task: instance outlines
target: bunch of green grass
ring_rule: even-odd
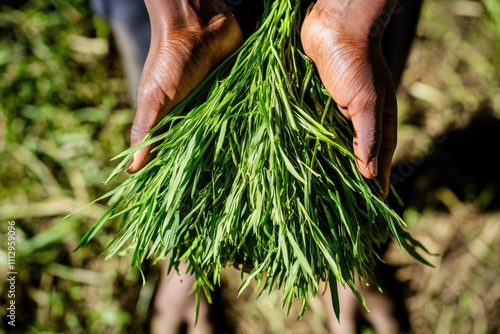
[[[125,157],[110,178],[120,173],[137,149],[157,141],[156,158],[140,171],[103,197],[110,198],[111,207],[82,240],[81,245],[86,244],[106,222],[120,216],[122,223],[109,248],[110,256],[125,248],[133,249],[133,265],[139,266],[146,258],[161,259],[168,257],[171,268],[176,268],[181,261],[188,261],[190,272],[196,275],[195,287],[198,296],[203,290],[209,299],[214,284],[219,284],[221,268],[237,261],[250,264],[253,268],[250,274],[242,279],[242,290],[254,279],[261,282],[262,291],[283,290],[283,306],[290,306],[295,298],[302,303],[301,316],[310,299],[318,293],[318,280],[330,281],[336,314],[339,310],[335,280],[349,285],[363,302],[354,284],[356,274],[362,277],[373,276],[371,269],[377,258],[376,247],[391,237],[415,256],[422,260],[414,248],[421,246],[402,229],[403,222],[377,195],[377,185],[364,179],[357,170],[351,147],[352,131],[348,122],[334,109],[332,100],[314,72],[313,65],[300,50],[299,29],[301,23],[300,0],[266,0],[263,18],[258,29],[233,56],[224,63],[166,118],[157,128],[167,128],[164,133],[122,153],[119,157]],[[181,109],[190,111],[181,115]]]

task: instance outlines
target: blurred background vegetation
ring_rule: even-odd
[[[61,218],[114,187],[102,184],[116,164],[109,160],[128,146],[128,129],[135,113],[130,106],[119,58],[106,23],[93,17],[87,0],[29,0],[0,5],[0,167],[0,229],[4,237],[8,220],[15,220],[17,241],[17,331],[24,333],[139,333],[147,331],[150,304],[158,275],[158,267],[147,264],[145,285],[138,273],[129,267],[130,259],[126,256],[104,260],[103,252],[114,231],[111,225],[83,250],[73,251],[79,239],[105,209],[105,203],[98,203],[66,219]],[[498,168],[500,160],[500,1],[426,0],[417,35],[399,93],[400,119],[399,145],[395,158],[393,183],[405,202],[405,207],[395,206],[407,221],[412,231],[436,256],[431,259],[437,268],[424,267],[390,246],[385,257],[388,263],[397,267],[396,278],[406,286],[404,295],[414,333],[500,333],[500,205]],[[263,296],[257,300],[251,293],[235,298],[239,280],[235,270],[227,270],[222,296],[227,318],[236,333],[325,333],[325,316],[320,301],[313,301],[305,317],[297,322],[294,316],[284,317],[279,305],[280,296]],[[1,282],[7,269],[6,238],[2,237],[0,253]],[[6,302],[6,286],[2,283],[0,290],[0,306]],[[1,306],[0,315],[4,321],[5,308]]]

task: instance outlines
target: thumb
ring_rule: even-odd
[[[163,119],[165,112],[163,112],[164,106],[155,99],[153,98],[151,94],[140,94],[137,106],[137,110],[131,130],[130,136],[131,140],[131,147],[141,143],[149,132]],[[127,170],[128,173],[135,173],[147,164],[155,155],[150,151],[157,145],[153,144],[142,148],[134,153],[134,155]]]
[[[347,113],[349,115],[353,125],[354,131],[353,145],[356,162],[358,169],[363,176],[368,179],[374,179],[378,174],[378,157],[382,139],[382,113],[383,99],[375,93],[363,98],[355,99],[351,104]]]

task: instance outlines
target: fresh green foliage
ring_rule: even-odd
[[[89,246],[72,253],[79,236],[102,214],[104,206],[96,204],[69,219],[61,220],[62,216],[99,194],[109,190],[112,184],[101,184],[111,172],[109,158],[125,149],[128,127],[134,112],[124,106],[125,82],[116,71],[116,56],[112,53],[88,53],[94,48],[81,46],[80,42],[109,42],[104,22],[92,19],[87,0],[31,0],[19,10],[0,7],[0,159],[0,215],[2,219],[0,235],[4,235],[5,221],[16,220],[19,249],[18,289],[29,292],[17,295],[19,315],[28,328],[23,333],[140,333],[145,324],[145,316],[139,316],[139,308],[146,313],[151,301],[145,297],[139,304],[132,297],[142,285],[135,272],[127,269],[129,258],[116,256],[105,262],[98,256],[116,230],[112,222],[98,233]],[[409,142],[423,143],[422,137],[436,134],[436,124],[446,130],[463,120],[464,115],[476,115],[485,109],[500,116],[499,67],[498,36],[500,14],[497,0],[455,2],[425,1],[419,34],[398,100],[400,109],[399,150],[407,151]],[[447,214],[428,205],[422,209],[413,207],[412,234],[418,235],[432,251],[446,255],[436,261],[440,270],[427,270],[413,260],[390,247],[389,256],[383,257],[389,264],[399,264],[398,279],[409,282],[412,295],[407,301],[413,325],[412,332],[417,334],[443,331],[481,333],[498,331],[500,290],[498,271],[500,264],[500,238],[497,227],[500,220],[498,212],[482,213],[478,207],[451,200]],[[311,307],[300,322],[287,318],[278,311],[280,294],[263,295],[256,301],[251,294],[252,283],[238,299],[234,295],[240,281],[231,269],[222,272],[226,310],[236,325],[235,333],[273,333],[296,332],[327,333],[322,307]],[[422,192],[421,181],[429,183],[434,172],[443,166],[433,163],[431,168],[419,165],[418,189],[403,199],[410,205],[413,198],[437,201],[433,193]],[[439,103],[433,104],[409,95],[406,88],[416,81],[435,87],[441,92]],[[468,5],[485,5],[485,12],[474,17],[456,15],[450,9],[451,5]],[[142,290],[154,290],[156,274],[149,268],[144,268],[148,282]],[[7,273],[5,243],[0,243],[0,273]],[[0,296],[6,296],[5,284],[0,284]],[[433,35],[435,25],[439,27],[442,35]],[[487,165],[486,161],[478,160],[477,165]],[[296,313],[298,305],[294,305],[291,312]],[[47,52],[42,58],[38,50]],[[483,143],[476,147],[491,147]],[[465,152],[461,145],[457,152]],[[0,322],[0,333],[5,329]]]
[[[126,148],[126,134],[134,112],[123,103],[126,87],[124,78],[110,78],[108,35],[104,22],[93,21],[88,0],[31,0],[21,7],[20,1],[10,1],[17,9],[0,4],[0,187],[0,270],[3,281],[7,272],[7,221],[16,221],[16,329],[20,333],[123,333],[126,325],[133,326],[126,302],[121,305],[117,296],[121,288],[131,294],[132,286],[140,283],[140,276],[130,273],[125,280],[117,263],[99,261],[98,256],[111,238],[107,233],[102,233],[84,251],[72,252],[79,238],[107,208],[101,204],[96,204],[65,220],[61,219],[105,191],[104,180],[112,171],[108,160]],[[0,334],[14,329],[7,325],[4,308],[1,313]],[[1,283],[0,290],[1,299],[7,301],[7,284]]]
[[[260,281],[262,290],[283,290],[283,306],[290,307],[295,298],[302,303],[301,317],[309,300],[318,293],[318,280],[338,281],[351,287],[361,301],[364,301],[354,284],[357,275],[373,279],[372,268],[377,258],[376,248],[391,237],[418,259],[425,262],[414,249],[421,246],[403,230],[403,221],[377,196],[378,184],[366,180],[358,173],[351,148],[352,132],[349,123],[333,108],[334,104],[315,73],[312,63],[302,54],[298,37],[301,18],[300,0],[267,1],[260,27],[232,57],[225,62],[184,101],[164,119],[158,127],[166,129],[164,133],[122,153],[118,157],[125,157],[110,178],[118,175],[138,148],[156,141],[156,158],[145,167],[102,198],[110,198],[111,207],[80,242],[85,245],[107,221],[121,216],[122,222],[110,246],[110,256],[127,247],[133,252],[133,265],[138,266],[148,258],[161,259],[169,257],[170,267],[176,268],[181,261],[187,261],[196,277],[196,293],[204,292],[210,300],[210,291],[219,281],[220,269],[238,261],[251,264],[254,270],[242,280],[241,291],[254,279]],[[338,315],[337,294],[333,293],[335,309]]]

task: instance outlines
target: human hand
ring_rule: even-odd
[[[378,0],[369,2],[364,0],[346,1],[319,0],[306,15],[301,32],[301,38],[304,51],[314,62],[324,85],[336,102],[343,115],[352,121],[354,129],[353,147],[358,169],[364,177],[370,179],[377,178],[382,188],[381,197],[385,198],[388,191],[391,163],[397,140],[397,105],[394,86],[390,73],[381,51],[381,39],[383,31],[389,19],[393,5],[387,5],[388,1]]]
[[[139,88],[137,109],[131,132],[131,146],[137,145],[144,139],[146,135],[208,75],[210,71],[242,44],[243,40],[242,33],[237,22],[228,10],[223,8],[223,3],[207,0],[194,2],[186,0],[145,0],[151,22],[151,46],[144,67]],[[127,171],[132,174],[138,171],[152,159],[152,146],[146,146],[135,153]]]

